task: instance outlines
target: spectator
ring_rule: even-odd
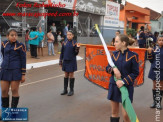
[[[54,41],[54,37],[52,33],[52,30],[50,29],[47,34],[47,36],[48,40],[47,38],[48,46],[48,54],[50,57],[51,53],[51,51],[53,56],[57,54],[54,53],[54,47],[53,43]]]

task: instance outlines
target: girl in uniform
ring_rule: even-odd
[[[110,119],[111,122],[119,122],[119,103],[121,103],[122,102],[121,97],[121,93],[119,89],[120,87],[124,86],[128,89],[129,95],[131,102],[133,101],[133,95],[134,89],[133,84],[134,86],[134,81],[139,74],[139,73],[138,54],[129,50],[127,47],[129,45],[133,44],[133,40],[131,43],[128,37],[125,35],[121,34],[115,37],[115,45],[116,51],[113,52],[112,59],[116,67],[114,67],[112,68],[109,64],[106,68],[106,70],[107,72],[112,74],[111,78],[110,79],[109,87],[108,98],[111,102],[112,111],[112,115]],[[123,117],[125,122],[130,122],[129,118],[125,110],[122,105],[122,111]],[[121,80],[115,81],[114,79],[114,75],[115,75],[117,79],[123,79]]]
[[[9,107],[9,90],[11,86],[12,98],[11,107],[14,108],[16,108],[18,104],[19,100],[19,84],[25,82],[26,64],[26,50],[25,46],[21,43],[17,41],[17,33],[15,29],[9,29],[7,33],[7,40],[3,41],[2,43],[1,50],[3,57],[3,61],[1,66],[0,77],[1,82],[2,100],[2,107],[7,108]]]
[[[64,83],[64,89],[62,93],[60,94],[63,95],[64,95],[68,93],[68,96],[72,96],[74,93],[74,82],[75,80],[74,75],[74,71],[78,70],[77,69],[77,63],[76,56],[78,55],[80,46],[75,39],[74,41],[73,38],[74,36],[73,31],[69,30],[67,33],[67,39],[63,42],[60,56],[60,60],[59,65],[62,66],[62,70],[65,72]],[[70,89],[69,94],[67,90],[68,85],[68,81],[70,78]]]
[[[149,78],[152,80],[153,80],[153,101],[154,101],[152,105],[151,104],[150,108],[156,108],[161,110],[162,109],[161,105],[163,90],[163,37],[162,34],[159,38],[158,36],[157,45],[154,49],[152,48],[148,48],[148,58],[151,64],[151,66],[148,77]]]

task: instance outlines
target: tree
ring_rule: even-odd
[[[131,35],[131,37],[135,37],[137,32],[136,33],[135,29],[129,28],[127,30],[127,35]]]

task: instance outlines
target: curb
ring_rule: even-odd
[[[38,68],[51,65],[58,64],[59,64],[59,59],[57,59],[55,60],[45,61],[45,62],[31,63],[26,65],[26,69],[29,70],[34,68]],[[77,60],[82,60],[83,58],[79,56],[77,56]]]

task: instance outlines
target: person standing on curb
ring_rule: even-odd
[[[50,28],[52,30],[52,34],[53,34],[55,40],[54,41],[54,42],[57,41],[57,29],[55,25],[55,24],[54,22]]]
[[[54,51],[54,47],[53,43],[54,41],[54,37],[52,33],[52,30],[50,29],[47,34],[47,38],[48,46],[48,55],[50,56],[52,52],[53,57],[54,56],[56,55]]]
[[[38,53],[40,56],[40,50],[41,52],[42,57],[43,55],[43,50],[45,37],[45,33],[43,32],[41,27],[39,27],[38,36],[39,42],[38,49]]]
[[[61,31],[59,31],[58,34],[57,38],[58,44],[58,53],[60,54],[61,53],[62,43],[62,42],[64,39],[65,38],[61,37]]]

